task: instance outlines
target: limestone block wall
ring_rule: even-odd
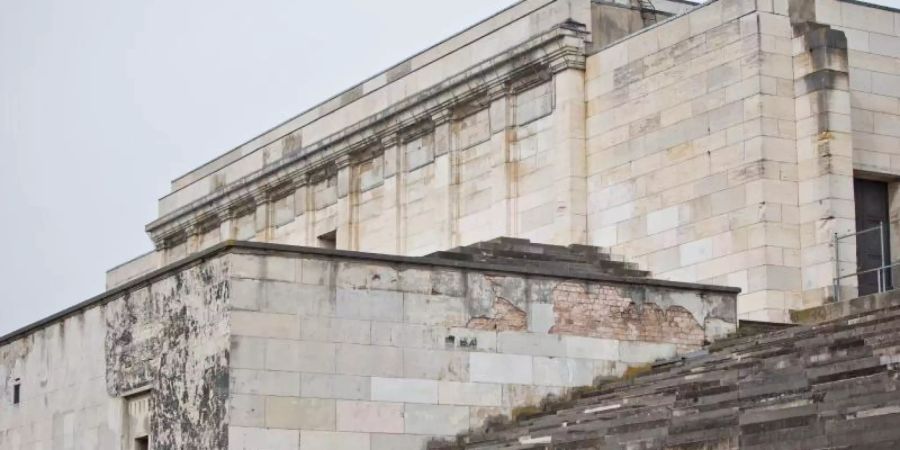
[[[590,0],[524,0],[416,55],[287,121],[216,159],[173,181],[172,192],[160,200],[159,209],[161,216],[190,203],[246,176],[272,165],[281,159],[313,149],[313,145],[343,131],[348,127],[368,119],[372,114],[386,109],[436,85],[465,68],[478,64],[543,31],[570,18],[586,25],[590,20]]]
[[[220,244],[0,339],[0,448],[13,450],[43,448],[133,449],[146,432],[153,449],[209,448],[344,449],[417,449],[432,436],[448,436],[479,425],[487,417],[600,378],[620,376],[626,368],[700,348],[704,343],[736,330],[736,293],[734,289],[609,275],[616,264],[566,262],[564,255],[537,265],[466,260],[462,258],[414,258],[256,243]],[[18,386],[20,402],[13,401]]]
[[[18,340],[0,345],[0,448],[13,450],[43,448],[95,448],[108,450],[121,448],[121,423],[109,418],[122,416],[121,406],[110,401],[105,382],[105,319],[101,309],[96,308]],[[21,383],[21,401],[19,405],[13,405],[14,385]]]
[[[799,219],[791,30],[787,16],[759,9],[753,0],[725,0],[709,4],[637,34],[588,58],[587,74],[588,196],[588,231],[591,244],[612,247],[663,278],[721,283],[743,288],[738,313],[748,319],[786,321],[786,311],[800,299]]]
[[[734,293],[681,286],[628,284],[523,273],[513,265],[500,271],[384,256],[308,250],[304,253],[233,253],[230,305],[231,350],[230,355],[229,449],[268,448],[318,450],[419,450],[431,436],[447,436],[480,425],[487,416],[508,413],[513,407],[535,403],[548,394],[590,383],[596,376],[620,376],[627,367],[699,348],[703,342],[735,329]]]
[[[853,163],[856,170],[892,175],[900,175],[900,109],[900,65],[900,14],[895,10],[833,0],[816,0],[815,5],[815,21],[828,24],[845,33],[849,50],[849,87],[852,112],[853,150]]]
[[[0,448],[7,450],[44,449],[71,449],[130,450],[134,448],[133,430],[149,430],[154,449],[223,448],[227,435],[225,424],[228,380],[227,363],[228,346],[225,296],[228,292],[227,266],[221,258],[182,267],[120,290],[102,295],[33,328],[0,339]],[[20,402],[15,405],[13,395],[16,384],[20,386]]]
[[[896,176],[900,175],[900,97],[900,10],[833,0],[818,0],[807,6],[817,22],[829,25],[845,34],[848,48],[850,123],[852,134],[852,166],[856,176],[890,182],[889,189],[891,197],[891,255],[900,255],[900,224],[897,213],[898,209]]]
[[[586,239],[584,197],[584,49],[590,41],[591,10],[595,7],[590,0],[525,0],[292,119],[173,182],[173,191],[160,200],[160,217],[146,227],[156,246],[160,266],[227,240],[248,240],[413,255],[419,255],[500,236],[518,236],[551,243],[584,243]],[[140,271],[124,265],[109,272],[109,286],[126,281]]]
[[[252,170],[231,152],[175,183],[174,206],[148,227],[159,253],[109,272],[110,287],[146,270],[148,261],[163,265],[223,241],[238,239],[418,256],[500,236],[524,237],[540,243],[605,245],[663,278],[742,287],[740,315],[748,320],[789,321],[789,310],[817,305],[834,298],[832,282],[836,265],[843,274],[856,269],[855,242],[846,241],[836,262],[832,235],[855,231],[853,177],[890,181],[892,211],[898,203],[896,123],[900,123],[897,62],[898,22],[896,10],[840,0],[720,0],[626,36],[597,51],[597,28],[604,18],[599,2],[525,1],[474,28],[491,30],[485,37],[427,51],[444,75],[428,88],[414,82],[421,74],[414,64],[328,107],[327,129],[338,132],[313,143],[286,135],[276,138],[298,149],[259,160],[272,161]],[[404,86],[408,95],[371,110],[362,122],[356,108],[393,86]],[[469,48],[472,66],[448,65],[459,48]],[[893,213],[892,249],[900,255],[900,215]],[[846,279],[842,297],[854,296],[855,280]],[[195,183],[212,183],[189,195]],[[221,173],[239,168],[239,178]]]

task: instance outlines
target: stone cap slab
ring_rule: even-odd
[[[133,289],[204,261],[230,253],[246,253],[263,255],[298,256],[304,255],[328,258],[410,265],[440,267],[487,272],[516,274],[603,282],[620,285],[648,286],[734,295],[740,292],[740,288],[646,278],[646,272],[634,271],[635,276],[606,273],[599,270],[591,271],[586,268],[584,263],[576,267],[569,262],[545,261],[541,264],[531,264],[525,259],[516,260],[508,257],[498,259],[484,258],[480,259],[463,257],[454,260],[445,256],[454,252],[443,252],[445,257],[437,256],[414,257],[267,243],[239,241],[225,241],[156,270],[63,310],[57,313],[0,337],[0,345],[4,345],[27,334],[90,308],[104,304]],[[529,241],[503,239],[507,241],[487,241],[492,242],[516,242],[520,245]],[[559,251],[559,246],[542,246],[548,249]],[[528,243],[536,249],[542,245]],[[481,243],[476,245],[492,245]]]
[[[801,324],[813,324],[845,318],[861,314],[865,314],[871,311],[900,305],[900,289],[885,292],[867,295],[848,300],[826,304],[815,307],[799,310],[792,310],[790,314],[793,322]]]

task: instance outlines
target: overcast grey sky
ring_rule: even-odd
[[[0,335],[104,291],[104,271],[152,248],[143,226],[155,217],[157,199],[167,192],[169,181],[286,119],[508,5],[514,0],[378,0],[295,1],[285,0],[169,0],[147,1],[97,0],[0,0],[0,234],[3,240],[0,258]]]

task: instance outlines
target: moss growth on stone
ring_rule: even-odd
[[[646,374],[652,371],[652,364],[642,364],[640,365],[629,366],[624,373],[620,379],[630,381],[638,377]]]
[[[513,408],[511,415],[513,421],[518,422],[539,415],[543,412],[542,408],[532,405],[527,405],[529,406],[524,406]]]

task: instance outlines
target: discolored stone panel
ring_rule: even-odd
[[[640,299],[631,298],[627,289],[610,286],[587,286],[583,283],[564,282],[553,291],[553,305],[555,317],[555,325],[550,329],[550,333],[568,334],[625,340],[675,343],[684,348],[696,348],[704,344],[705,336],[703,328],[688,310],[680,306],[670,306],[666,308],[653,303],[645,303]]]

